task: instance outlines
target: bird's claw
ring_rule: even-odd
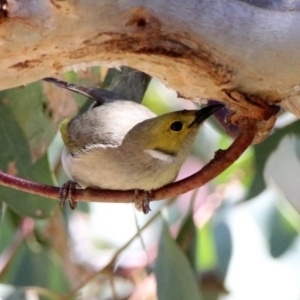
[[[150,202],[153,198],[153,192],[151,191],[146,191],[146,196],[142,200],[138,200],[137,197],[139,192],[137,189],[135,192],[135,206],[138,211],[143,211],[144,214],[148,214],[151,210],[150,206]]]
[[[69,200],[69,205],[72,210],[76,209],[77,205],[77,202],[75,201],[73,193],[74,189],[76,189],[77,183],[71,180],[70,180],[65,183],[62,186],[59,191],[59,195],[58,196],[60,204],[61,209],[64,207],[66,200],[70,199]]]

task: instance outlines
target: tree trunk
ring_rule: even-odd
[[[161,80],[184,97],[201,99],[208,98],[218,99],[229,103],[242,102],[250,95],[260,99],[264,102],[281,104],[299,117],[300,63],[300,4],[294,1],[277,0],[273,1],[259,0],[191,0],[183,1],[177,0],[159,1],[125,0],[119,1],[101,0],[7,0],[7,4],[2,0],[0,15],[0,90],[29,83],[54,74],[91,65],[101,65],[116,66],[127,65],[143,71]]]

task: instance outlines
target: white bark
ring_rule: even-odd
[[[293,112],[299,115],[300,66],[300,11],[281,11],[261,8],[236,0],[121,0],[117,1],[105,0],[8,0],[8,17],[0,19],[0,90],[29,83],[50,75],[61,73],[75,66],[96,65],[108,65],[112,66],[127,65],[144,71],[158,78],[186,97],[211,98],[227,100],[227,96],[221,90],[228,89],[247,94],[254,94],[269,102],[280,101],[287,99],[284,105]]]

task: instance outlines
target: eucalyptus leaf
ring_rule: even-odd
[[[197,268],[197,232],[195,224],[193,218],[193,213],[189,213],[187,217],[186,217],[184,221],[177,237],[176,241],[180,247],[187,257],[191,265],[195,272],[196,272]]]
[[[270,235],[269,239],[270,247],[270,252],[273,257],[277,258],[284,254],[290,247],[297,237],[298,233],[297,231],[280,212],[279,210],[274,210],[273,216],[270,221]]]
[[[218,260],[218,270],[224,279],[225,278],[229,265],[232,254],[233,247],[232,243],[232,239],[229,226],[227,225],[225,221],[221,220],[218,220],[214,227],[214,232],[215,244]]]
[[[300,121],[297,121],[283,128],[278,129],[262,143],[254,146],[255,158],[255,167],[256,173],[253,181],[252,186],[248,195],[248,199],[254,198],[256,196],[260,193],[266,188],[265,183],[263,175],[265,165],[269,156],[274,150],[278,145],[281,139],[286,135],[290,133],[300,135]]]
[[[297,140],[299,140],[299,136],[294,135],[290,135],[284,137],[281,141],[277,149],[272,153],[267,162],[264,172],[264,177],[267,182],[275,183],[298,212],[300,212],[300,202],[299,198],[300,192],[300,185],[296,183],[300,177],[300,165],[297,154],[296,150]]]
[[[203,299],[200,293],[199,286],[195,275],[187,258],[181,249],[171,237],[165,224],[163,227],[159,248],[159,252],[155,266],[155,271],[157,282],[157,295],[160,300],[183,300],[181,299],[198,300]]]
[[[0,168],[3,172],[26,179],[36,181],[41,183],[54,185],[51,175],[51,171],[48,162],[47,155],[45,154],[40,158],[34,161],[30,150],[30,146],[19,120],[15,116],[10,106],[6,102],[4,98],[0,102],[0,136],[1,140],[0,149]],[[11,208],[19,214],[34,217],[47,217],[55,204],[55,202],[44,198],[15,190],[4,186],[0,186],[0,199],[7,203]]]
[[[64,272],[64,265],[58,259],[54,252],[39,244],[29,247],[27,243],[23,243],[14,257],[10,264],[10,267],[3,278],[1,278],[1,282],[10,284],[21,287],[32,286],[37,286],[45,288],[57,293],[66,293],[69,289],[69,287]]]

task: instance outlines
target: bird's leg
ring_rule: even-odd
[[[137,210],[142,211],[143,211],[144,214],[148,214],[150,210],[151,212],[150,206],[149,204],[153,197],[153,193],[150,189],[150,191],[146,191],[146,196],[142,200],[138,200],[137,197],[139,193],[139,190],[135,190],[134,194],[135,202],[135,206]]]
[[[71,180],[70,180],[65,183],[62,186],[59,191],[59,195],[58,196],[60,204],[60,207],[63,208],[65,204],[66,200],[70,199],[69,201],[69,205],[72,210],[73,210],[77,207],[77,203],[74,199],[73,192],[75,188],[76,190],[77,183]]]

